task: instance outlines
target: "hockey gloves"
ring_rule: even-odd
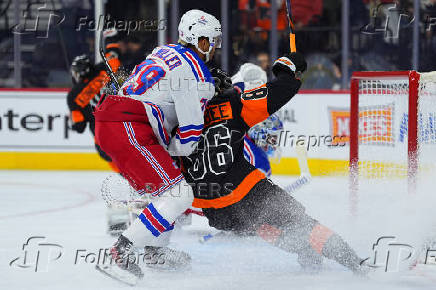
[[[86,128],[87,123],[84,116],[82,112],[78,110],[75,110],[71,112],[71,116],[70,116],[72,123],[72,130],[77,132],[78,133],[83,133]]]
[[[76,133],[80,133],[80,134],[84,132],[86,128],[87,123],[85,122],[80,122],[76,123],[73,123],[72,126],[72,130],[78,132]]]
[[[299,76],[300,75],[307,69],[307,65],[306,61],[304,57],[301,53],[296,52],[294,53],[287,54],[277,59],[274,63],[272,67],[272,71],[276,77],[280,72],[285,72],[293,74],[295,74],[295,76]]]
[[[227,73],[219,68],[214,67],[210,71],[212,76],[214,80],[215,86],[215,93],[218,94],[222,93],[224,90],[232,88],[232,83],[231,79]]]

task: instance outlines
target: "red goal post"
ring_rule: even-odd
[[[420,159],[431,165],[435,163],[436,139],[436,72],[428,73],[420,73],[416,71],[381,71],[379,72],[354,72],[351,79],[350,108],[350,151],[349,162],[352,199],[352,204],[356,203],[359,178],[363,176],[371,178],[399,176],[408,178],[409,194],[415,190],[417,172],[421,171],[422,166]]]
[[[419,97],[418,93],[419,87],[420,74],[415,71],[395,71],[391,72],[383,71],[378,72],[354,72],[352,76],[351,83],[350,121],[350,169],[352,174],[354,175],[358,174],[359,166],[358,167],[359,157],[359,96],[361,91],[359,85],[362,80],[366,81],[371,80],[381,81],[386,80],[408,80],[408,137],[408,166],[407,170],[409,178],[413,179],[416,173],[417,165],[417,160],[418,134],[417,136],[418,128],[417,120],[418,108],[418,101]],[[384,88],[375,88],[365,88],[368,90],[379,90],[383,91]]]

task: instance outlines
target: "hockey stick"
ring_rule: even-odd
[[[286,0],[286,4],[288,21],[290,31],[289,35],[290,41],[290,51],[292,52],[296,52],[296,43],[295,30],[292,13],[292,9],[290,0]]]
[[[297,158],[300,170],[300,177],[292,183],[284,188],[284,190],[290,194],[292,194],[299,189],[310,182],[312,178],[310,172],[308,165],[307,154],[307,153],[306,149],[304,145],[297,145],[296,150]]]
[[[112,69],[109,64],[107,59],[105,55],[104,48],[104,42],[103,38],[104,32],[103,29],[100,34],[100,41],[99,52],[101,57],[102,57],[106,70],[106,71],[110,78],[112,83],[113,83],[117,92],[120,88],[120,86],[116,78]]]
[[[300,170],[300,177],[292,183],[287,186],[283,188],[287,193],[291,195],[299,189],[308,184],[312,179],[308,165],[307,153],[306,149],[304,145],[297,145],[296,150],[297,158]],[[201,236],[199,240],[200,243],[204,243],[216,236],[224,235],[225,231],[219,231],[214,234],[211,233],[207,235]]]

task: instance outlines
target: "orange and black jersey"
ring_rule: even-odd
[[[299,90],[302,83],[289,73],[281,72],[276,79],[258,88],[240,94],[235,90],[227,90],[222,94],[214,97],[207,104],[204,115],[204,126],[200,140],[194,153],[187,157],[182,157],[182,169],[187,182],[192,186],[194,193],[194,199],[193,206],[200,208],[223,208],[240,201],[261,180],[266,178],[264,174],[248,162],[243,156],[244,136],[249,128],[262,121],[285,105]]]
[[[100,91],[106,84],[109,80],[109,76],[107,74],[103,63],[99,63],[94,68],[87,78],[76,84],[73,87],[67,96],[67,104],[71,113],[71,116],[73,123],[86,122],[91,122],[91,130],[93,127],[94,117],[90,102],[93,100],[97,103],[100,95]],[[110,57],[109,53],[105,55],[109,58],[108,62],[114,72],[118,70],[121,64],[117,57]]]

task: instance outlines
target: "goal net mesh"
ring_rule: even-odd
[[[359,176],[368,178],[408,177],[408,138],[409,130],[408,126],[409,102],[409,77],[381,78],[359,79],[359,164]],[[431,170],[436,164],[436,90],[436,72],[420,74],[419,88],[418,117],[418,173]]]
[[[428,73],[421,73],[420,76],[419,88],[418,115],[418,169],[418,173],[429,174],[436,169],[436,72],[432,72]]]

